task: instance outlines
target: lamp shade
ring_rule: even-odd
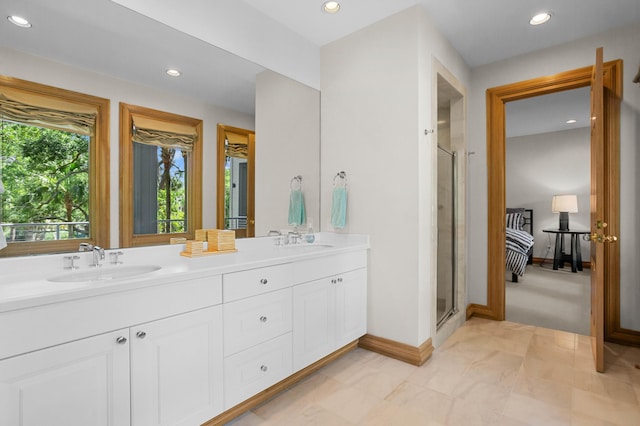
[[[552,199],[552,212],[555,213],[565,212],[572,213],[578,213],[577,195],[554,195]]]

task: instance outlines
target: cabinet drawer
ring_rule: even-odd
[[[232,302],[224,305],[224,352],[227,356],[268,340],[292,330],[292,288],[285,289]]]
[[[272,266],[231,273],[223,275],[223,299],[224,303],[264,293],[289,287],[295,283],[295,270],[293,264],[283,264]]]
[[[229,409],[241,402],[262,391],[292,374],[292,353],[291,332],[226,358],[224,362],[225,404],[225,409]]]

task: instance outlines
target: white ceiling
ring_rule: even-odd
[[[571,41],[587,36],[634,23],[640,23],[640,0],[421,0],[340,0],[341,8],[337,14],[321,13],[321,6],[324,0],[242,0],[270,17],[320,46],[327,44],[402,10],[418,4],[424,8],[436,26],[462,55],[469,66],[474,67],[514,56]],[[530,17],[542,11],[550,11],[553,17],[546,25],[532,28],[528,23]]]
[[[221,50],[211,45],[167,27],[108,0],[0,0],[0,45],[171,92],[178,92],[240,111],[253,113],[255,75],[264,68]],[[566,42],[614,28],[640,22],[640,0],[481,0],[342,0],[340,13],[332,15],[321,12],[322,0],[241,0],[249,5],[318,46],[331,42],[413,5],[421,5],[434,23],[460,53],[469,66],[473,67]],[[535,28],[528,25],[530,15],[543,10],[551,10],[553,17],[549,23]],[[34,23],[33,28],[26,30],[13,26],[4,17],[11,14],[23,15]],[[159,71],[177,64],[183,72],[185,78],[171,79]],[[220,3],[211,25],[225,17],[224,2],[220,0],[206,0],[209,5]],[[184,12],[198,14],[198,9]]]

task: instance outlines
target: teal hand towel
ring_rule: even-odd
[[[346,187],[334,187],[332,195],[331,220],[331,224],[334,228],[341,229],[346,226],[347,196],[347,192]]]
[[[298,189],[290,190],[290,197],[288,217],[288,224],[294,226],[298,225],[302,225],[306,220],[306,215],[304,203],[304,199],[302,191]]]

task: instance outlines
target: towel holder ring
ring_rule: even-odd
[[[301,175],[297,175],[292,178],[290,182],[290,189],[301,189],[302,187],[302,177]],[[294,185],[297,185],[297,187],[294,187]]]
[[[340,185],[338,184],[342,183],[342,186],[346,187],[347,185],[347,180],[346,173],[345,171],[341,171],[337,173],[336,174],[333,179],[333,183],[334,187]],[[337,180],[338,179],[341,181],[336,182]]]

